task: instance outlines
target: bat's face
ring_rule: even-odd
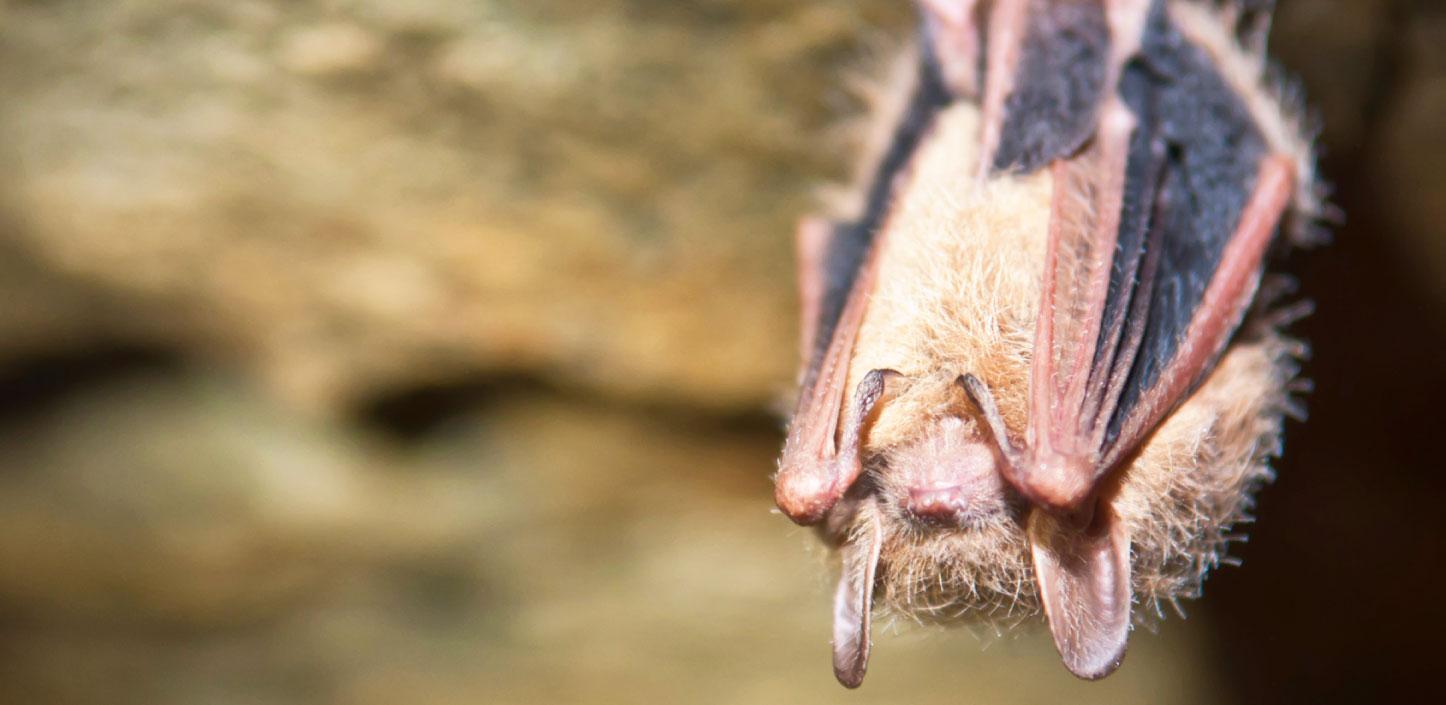
[[[966,530],[990,523],[1009,513],[1010,490],[1001,475],[994,447],[981,437],[975,425],[956,416],[945,415],[924,424],[921,437],[875,458],[873,472],[879,479],[879,500],[900,517],[922,531]]]
[[[1024,616],[1037,609],[1030,580],[1026,528],[1028,504],[1004,478],[999,451],[951,374],[941,371],[912,377],[901,375],[890,381],[891,393],[881,401],[875,425],[878,443],[864,457],[861,479],[822,524],[831,544],[848,545],[875,531],[880,536],[874,589],[876,604],[893,614],[926,622],[946,622],[961,618]]]
[[[892,515],[915,531],[961,531],[989,523],[1008,514],[1012,491],[1002,477],[996,450],[980,432],[978,425],[950,409],[917,425],[918,437],[867,458],[865,466],[875,500]]]

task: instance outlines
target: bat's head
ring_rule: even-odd
[[[1022,503],[1000,473],[1001,457],[977,421],[964,412],[956,387],[942,375],[909,376],[875,371],[866,376],[861,388],[871,392],[870,383],[883,382],[888,389],[855,396],[865,402],[850,416],[845,438],[858,438],[856,425],[873,418],[861,453],[859,478],[822,518],[821,531],[841,553],[842,573],[834,602],[834,670],[841,683],[854,688],[861,682],[868,661],[870,618],[875,609],[925,622],[943,623],[965,618],[1010,619],[1032,611],[1034,602],[1024,530]]]
[[[867,420],[861,436],[862,467],[860,489],[853,496],[869,498],[911,532],[964,532],[1010,514],[1021,499],[1002,473],[1006,463],[986,424],[948,373],[933,371],[913,374],[893,373],[886,378],[886,387],[871,415],[854,414]]]
[[[1031,613],[1034,604],[1025,527],[1027,504],[1002,475],[1004,461],[988,430],[947,374],[927,374],[914,377],[901,376],[890,381],[891,392],[882,400],[869,430],[860,479],[822,524],[825,534],[844,550],[846,565],[872,559],[876,604],[891,613],[928,622],[948,622],[957,618],[1000,617]],[[857,544],[878,538],[878,550],[860,550]],[[846,572],[849,578],[863,573],[857,566]]]

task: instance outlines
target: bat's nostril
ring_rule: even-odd
[[[963,523],[969,518],[972,492],[961,486],[939,488],[912,488],[903,502],[903,509],[917,519],[932,523],[953,525]]]

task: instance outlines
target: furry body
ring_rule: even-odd
[[[776,481],[778,505],[799,524],[818,524],[844,565],[835,607],[835,672],[845,685],[858,686],[868,662],[870,614],[877,608],[933,624],[969,620],[1017,621],[1043,609],[1067,668],[1083,678],[1101,678],[1120,664],[1130,626],[1163,603],[1198,595],[1205,575],[1225,557],[1232,525],[1248,518],[1252,493],[1269,475],[1300,347],[1277,330],[1287,316],[1267,313],[1270,296],[1257,298],[1268,248],[1308,241],[1320,204],[1309,143],[1280,99],[1266,88],[1259,41],[1269,9],[1210,9],[1192,0],[919,0],[926,18],[910,81],[896,70],[885,92],[864,181],[835,221],[806,221],[799,234],[805,322],[803,390]]]

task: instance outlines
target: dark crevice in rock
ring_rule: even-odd
[[[116,380],[131,376],[178,371],[182,366],[183,356],[176,350],[137,342],[112,340],[92,343],[80,348],[51,350],[27,354],[0,363],[0,429],[21,425],[50,411],[77,393]]]
[[[351,418],[361,426],[403,442],[421,441],[456,419],[467,417],[503,398],[544,387],[541,382],[521,376],[498,376],[479,372],[459,375],[444,381],[429,381],[390,389],[357,401],[352,407]]]
[[[660,426],[672,429],[744,436],[781,436],[783,429],[782,417],[760,410],[717,412],[683,404],[615,398],[600,398],[585,391],[558,385],[529,374],[489,374],[481,371],[453,376],[445,380],[434,380],[396,387],[354,402],[347,416],[358,425],[404,443],[420,442],[445,429],[457,421],[472,417],[499,404],[525,397],[551,397],[655,419]]]

